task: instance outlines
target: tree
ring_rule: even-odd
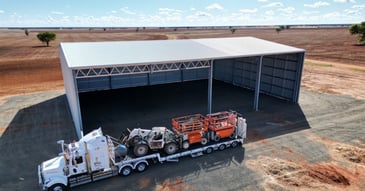
[[[286,29],[288,29],[286,26],[282,25],[280,26],[279,26],[276,28],[275,29],[277,33],[278,33]]]
[[[231,26],[229,26],[229,29],[233,35],[235,33],[236,29]]]
[[[275,29],[277,33],[281,32],[282,29],[279,27],[278,27]]]
[[[360,44],[365,44],[365,21],[359,24],[354,24],[350,26],[349,31],[351,34],[352,35],[358,35],[358,39]]]
[[[43,32],[38,34],[37,33],[37,37],[41,42],[46,43],[47,47],[49,47],[49,42],[56,39],[56,34],[52,32]]]

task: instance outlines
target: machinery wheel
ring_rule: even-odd
[[[233,148],[237,147],[238,143],[239,142],[235,141],[231,143],[231,147]]]
[[[146,155],[148,152],[148,145],[144,144],[138,144],[134,146],[134,154],[138,157],[140,157]]]
[[[208,147],[205,151],[206,154],[209,154],[213,152],[214,151],[212,147]]]
[[[130,166],[126,166],[124,167],[120,170],[119,175],[126,176],[130,175],[132,171],[132,168]]]
[[[141,163],[137,164],[136,169],[138,172],[142,172],[146,170],[148,166],[145,162],[139,162]]]
[[[171,143],[166,144],[164,148],[165,152],[168,154],[174,154],[177,150],[177,146],[175,142],[171,142]]]
[[[217,134],[214,138],[214,139],[215,142],[219,142],[220,140],[220,136],[218,135]]]
[[[201,142],[202,145],[206,145],[208,143],[208,139],[204,137],[202,137]]]
[[[217,148],[221,151],[223,150],[227,147],[223,144],[222,144]]]
[[[68,190],[66,186],[62,184],[54,184],[56,185],[52,185],[49,189],[48,187],[48,191],[64,191]]]
[[[184,141],[182,144],[183,149],[187,149],[191,146],[190,145],[188,141]]]
[[[235,132],[234,132],[228,137],[232,139],[235,138],[236,134],[235,136]]]

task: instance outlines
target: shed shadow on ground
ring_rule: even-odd
[[[79,94],[84,130],[84,134],[92,130],[99,127],[103,128],[104,133],[114,136],[119,136],[121,132],[127,129],[140,128],[145,128],[149,129],[155,126],[165,126],[171,128],[171,118],[198,113],[204,114],[207,113],[207,80],[198,81],[130,88],[84,93]],[[291,102],[260,94],[259,111],[255,112],[253,108],[254,92],[219,81],[213,81],[213,112],[228,110],[235,110],[242,114],[247,121],[248,127],[248,132],[247,141],[251,142],[310,128],[305,116],[299,105]]]
[[[56,157],[61,150],[59,145],[55,144],[57,140],[64,139],[67,141],[75,140],[76,136],[67,104],[65,95],[57,96],[52,96],[52,98],[45,101],[43,99],[44,94],[41,93],[37,94],[24,95],[8,98],[7,102],[0,106],[1,110],[1,115],[4,116],[14,110],[10,107],[19,107],[19,105],[26,104],[42,100],[44,101],[19,110],[12,119],[10,123],[4,129],[0,138],[0,149],[2,153],[0,157],[0,190],[39,190],[37,172],[37,166],[43,161]]]

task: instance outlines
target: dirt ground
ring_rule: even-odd
[[[260,112],[252,112],[252,92],[219,82],[213,82],[213,109],[220,110],[228,107],[243,113],[249,124],[247,143],[240,148],[230,149],[194,159],[184,158],[178,163],[155,164],[150,166],[149,170],[141,174],[135,173],[128,177],[117,177],[78,187],[73,190],[189,190],[357,190],[365,190],[365,85],[365,46],[356,46],[356,37],[349,35],[348,30],[344,28],[334,29],[290,29],[277,33],[272,29],[241,29],[232,35],[229,30],[183,30],[134,31],[70,30],[56,31],[58,39],[51,43],[51,47],[44,47],[36,38],[37,31],[31,31],[28,37],[20,30],[0,30],[0,150],[4,153],[0,157],[0,190],[38,190],[37,183],[36,166],[41,162],[57,155],[59,149],[55,142],[62,138],[68,143],[76,138],[72,125],[72,120],[67,107],[58,55],[58,42],[87,41],[174,39],[190,38],[244,36],[253,36],[306,49],[306,59],[302,80],[302,88],[298,105],[275,99],[264,95],[260,96]],[[89,115],[85,123],[89,130],[102,125],[105,133],[118,137],[121,128],[146,127],[150,125],[169,125],[171,116],[179,116],[192,110],[196,112],[204,112],[206,108],[206,81],[201,81],[193,84],[187,83],[179,85],[174,84],[158,86],[159,91],[153,91],[148,88],[129,88],[103,94],[95,93],[80,96],[84,105],[83,115]],[[195,100],[189,104],[175,99],[175,95],[183,95],[184,100]],[[126,95],[134,95],[135,100],[144,100],[130,102]],[[94,102],[98,96],[104,96],[103,102]],[[195,94],[181,94],[187,91]],[[142,95],[151,95],[148,99]],[[99,110],[111,112],[100,113]],[[97,112],[92,104],[98,108]]]

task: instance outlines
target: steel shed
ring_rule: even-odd
[[[61,43],[59,50],[63,76],[67,99],[77,134],[79,137],[83,136],[82,118],[78,93],[83,92],[94,91],[159,84],[180,82],[203,79],[208,79],[208,114],[212,109],[212,79],[223,81],[238,86],[254,90],[255,92],[253,109],[258,111],[259,92],[297,103],[299,95],[305,52],[305,50],[252,37],[237,37],[235,38],[219,38],[171,40],[135,41],[91,42],[83,42]]]

